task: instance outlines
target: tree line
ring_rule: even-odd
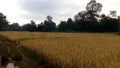
[[[0,13],[0,31],[23,31],[38,32],[116,32],[120,31],[120,19],[118,18],[112,18],[108,16],[104,15],[106,14],[101,15],[101,19],[97,20],[96,18],[92,19],[84,18],[77,19],[77,17],[74,22],[71,18],[67,18],[69,19],[66,21],[61,21],[56,27],[56,23],[52,21],[52,17],[51,16],[47,16],[47,20],[44,20],[46,21],[39,23],[41,24],[36,24],[35,21],[31,20],[30,23],[26,24],[25,24],[22,26],[21,26],[17,23],[9,24],[9,23],[6,19],[6,15],[5,17],[3,13]],[[78,14],[80,14],[79,12]]]
[[[114,18],[109,16],[108,14],[108,16],[104,14],[100,15],[99,12],[101,12],[102,8],[103,7],[101,3],[97,3],[96,0],[92,0],[87,4],[86,9],[85,11],[82,11],[78,13],[74,16],[74,20],[73,20],[70,18],[69,17],[67,21],[61,21],[57,26],[56,24],[53,20],[52,22],[52,17],[48,15],[46,19],[47,20],[43,20],[45,21],[40,23],[41,24],[36,24],[35,21],[31,20],[30,23],[26,24],[25,24],[22,26],[21,26],[17,23],[9,24],[9,23],[6,19],[6,15],[5,17],[3,13],[0,13],[0,31],[23,31],[38,32],[119,32],[120,30],[120,16],[117,17],[119,18]],[[116,12],[114,10],[110,15],[116,16]]]

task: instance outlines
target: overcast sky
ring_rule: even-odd
[[[54,22],[59,23],[59,21],[63,20],[67,20],[67,18],[73,18],[76,13],[77,15],[77,13],[86,9],[86,4],[91,1],[89,0],[1,0],[0,3],[0,12],[1,12],[5,15],[7,15],[7,20],[12,23],[18,22],[21,26],[22,25],[26,23],[29,23],[31,19],[32,20],[33,20],[37,22],[38,23],[39,23],[45,20],[47,15],[51,15],[53,17],[53,21],[56,21]],[[97,0],[97,2],[101,3],[103,6],[103,8],[101,13],[109,14],[110,10],[115,10],[117,11],[117,15],[120,15],[120,0]]]

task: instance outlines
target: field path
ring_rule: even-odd
[[[22,61],[18,62],[15,62],[17,61],[14,62],[10,62],[13,61],[15,60],[13,60],[9,61],[11,60],[7,61],[8,62],[4,65],[6,66],[2,66],[2,62],[0,60],[0,68],[42,68],[44,67],[40,65],[35,61],[31,59],[27,56],[25,54],[21,46],[20,47],[20,42],[19,44],[14,42],[13,42],[5,37],[1,35],[0,36],[0,41],[3,41],[1,42],[0,43],[0,49],[2,49],[8,51],[4,54],[8,55],[6,54],[12,54],[10,55],[15,54],[10,51],[13,50],[15,47],[15,51],[19,53],[17,54],[20,54],[22,57]],[[7,56],[9,60],[9,58],[11,56]],[[0,54],[1,57],[3,55],[1,54]],[[3,45],[4,47],[5,48],[2,47]],[[13,47],[13,48],[12,49],[12,47]],[[1,52],[2,52],[2,51],[1,50]],[[1,59],[1,58],[0,57],[0,59]]]

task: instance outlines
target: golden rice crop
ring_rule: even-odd
[[[1,34],[2,34],[9,37],[9,38],[13,40],[20,41],[21,39],[25,39],[21,41],[21,44],[25,47],[34,50],[37,54],[42,55],[48,60],[50,61],[48,62],[52,64],[57,68],[120,68],[120,36],[118,35],[113,34],[97,33],[46,33],[24,32],[2,32]]]

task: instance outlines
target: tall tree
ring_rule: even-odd
[[[43,31],[44,29],[44,23],[42,22],[39,24],[38,25],[37,30],[39,31]]]
[[[74,29],[74,23],[72,19],[70,18],[68,18],[67,22],[67,26],[66,27],[68,31],[73,31]]]
[[[92,0],[87,4],[86,9],[86,11],[82,11],[80,12],[76,15],[75,16],[76,18],[74,19],[78,19],[81,18],[79,19],[89,20],[87,19],[92,20],[96,20],[96,17],[99,17],[99,14],[98,14],[102,9],[102,4],[96,2],[96,0]],[[79,17],[78,18],[78,16],[79,16]]]
[[[67,31],[67,27],[66,29],[67,25],[67,22],[65,21],[61,21],[59,25],[58,26],[58,30],[62,32],[63,31]]]
[[[48,32],[52,31],[56,31],[56,25],[52,20],[52,16],[47,16],[47,20],[44,21],[44,27],[43,31],[47,31]]]
[[[32,32],[37,31],[37,29],[35,21],[31,20],[30,23],[31,21],[30,26],[30,31]]]
[[[0,31],[8,30],[8,21],[6,20],[6,16],[2,13],[0,11]]]

